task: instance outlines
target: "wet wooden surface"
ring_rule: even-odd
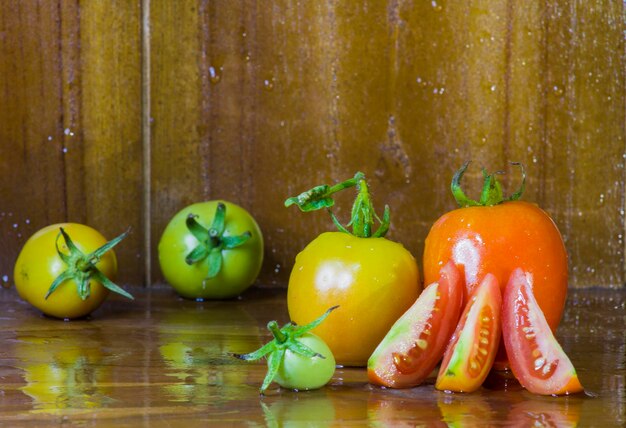
[[[114,426],[118,427],[165,426],[303,426],[306,421],[314,426],[468,426],[605,427],[626,425],[626,292],[612,290],[583,290],[571,292],[558,337],[571,358],[587,391],[586,395],[555,398],[535,396],[511,384],[505,392],[494,377],[489,386],[474,393],[450,395],[434,390],[431,379],[426,385],[407,390],[386,390],[368,385],[364,369],[339,368],[328,386],[316,391],[298,393],[272,387],[263,399],[257,393],[266,368],[263,363],[245,363],[227,356],[228,352],[247,352],[257,348],[269,338],[265,326],[269,319],[287,321],[284,291],[252,289],[239,300],[203,303],[181,299],[165,288],[131,290],[138,296],[134,303],[113,296],[87,320],[65,322],[46,318],[17,298],[14,289],[0,291],[0,426]]]

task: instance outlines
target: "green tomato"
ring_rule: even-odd
[[[308,390],[320,388],[330,381],[335,371],[335,360],[331,351],[324,341],[313,333],[306,333],[296,339],[299,342],[324,357],[307,357],[287,349],[282,362],[274,379],[274,381],[284,388],[299,390]]]
[[[256,351],[246,354],[231,354],[237,358],[248,361],[252,361],[267,358],[268,370],[260,389],[262,395],[273,381],[283,387],[298,390],[308,390],[323,387],[332,377],[335,370],[335,360],[331,350],[321,338],[310,332],[324,321],[332,311],[339,307],[333,306],[317,319],[306,325],[302,326],[296,325],[290,322],[279,328],[276,321],[270,321],[267,327],[275,338]]]
[[[159,265],[166,280],[182,297],[194,299],[211,298],[215,299],[232,298],[242,293],[255,281],[261,268],[263,257],[263,238],[260,228],[252,216],[244,208],[229,202],[216,200],[193,204],[184,208],[174,216],[164,230],[158,246]]]

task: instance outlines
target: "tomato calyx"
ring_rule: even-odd
[[[64,229],[60,227],[60,231],[56,239],[55,244],[57,253],[63,262],[67,265],[67,269],[55,278],[45,296],[45,300],[64,282],[68,280],[74,280],[77,285],[77,291],[81,299],[85,300],[90,296],[91,290],[90,281],[95,280],[102,284],[105,288],[122,295],[132,300],[133,296],[114,283],[103,274],[96,266],[102,256],[122,241],[130,233],[130,228],[120,235],[106,243],[89,254],[85,254],[77,247]],[[59,247],[59,238],[62,236],[65,242],[68,252],[66,255]]]
[[[208,269],[207,279],[215,278],[219,273],[221,269],[223,260],[222,251],[235,248],[243,244],[251,238],[251,232],[247,231],[240,235],[232,236],[224,235],[226,208],[225,204],[220,202],[217,206],[215,215],[211,225],[208,229],[199,224],[197,220],[198,216],[190,213],[186,220],[186,225],[191,234],[199,241],[198,245],[186,256],[185,261],[189,266],[208,258],[209,271]]]
[[[339,231],[363,238],[376,237],[384,237],[389,230],[390,222],[390,210],[388,205],[385,206],[382,218],[376,214],[365,176],[362,172],[357,172],[354,177],[333,186],[325,185],[319,185],[294,197],[288,198],[285,202],[285,206],[297,205],[303,213],[326,208],[333,222]],[[345,189],[357,187],[357,195],[353,204],[350,221],[345,227],[335,215],[332,210],[334,203],[333,194]],[[378,221],[379,227],[374,231],[374,227]],[[348,230],[349,226],[353,231]]]
[[[519,166],[521,170],[522,180],[521,184],[518,190],[507,198],[504,197],[501,185],[496,176],[505,173],[501,170],[489,175],[484,167],[482,171],[484,180],[482,192],[478,201],[472,199],[466,196],[461,187],[460,181],[471,161],[467,161],[460,169],[456,171],[453,177],[451,185],[451,190],[456,201],[460,207],[481,206],[491,206],[500,204],[509,201],[514,201],[520,199],[525,189],[525,183],[526,175],[524,165],[518,162],[510,163],[515,166]]]
[[[260,388],[261,396],[276,376],[283,362],[284,357],[287,350],[307,358],[320,358],[325,359],[326,357],[314,351],[310,348],[299,341],[297,339],[310,331],[322,323],[331,312],[340,306],[334,306],[329,309],[321,316],[307,325],[299,326],[290,322],[279,328],[275,320],[268,322],[267,327],[274,337],[274,339],[255,351],[247,354],[230,354],[234,357],[242,360],[251,361],[257,360],[267,356],[268,364],[268,371]]]

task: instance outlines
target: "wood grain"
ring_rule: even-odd
[[[111,237],[132,225],[133,235],[119,247],[121,282],[136,284],[149,277],[161,283],[155,247],[170,216],[194,201],[222,198],[242,205],[257,218],[265,235],[266,257],[259,283],[263,286],[285,286],[295,255],[317,234],[332,227],[326,213],[305,214],[283,207],[283,200],[317,184],[341,181],[361,170],[367,174],[379,211],[388,203],[393,211],[390,238],[402,242],[420,261],[424,239],[434,219],[455,205],[448,189],[452,174],[466,159],[474,162],[465,179],[469,194],[477,195],[482,168],[507,171],[502,181],[509,192],[518,186],[520,175],[508,162],[523,161],[528,172],[526,198],[550,212],[563,234],[570,257],[571,287],[622,286],[626,281],[624,254],[624,155],[626,151],[625,104],[624,4],[607,0],[583,2],[497,0],[464,2],[397,0],[359,2],[270,0],[214,0],[89,2],[59,1],[4,2],[0,4],[0,175],[0,281],[10,284],[13,261],[27,236],[48,223],[67,220],[86,222]],[[336,212],[344,220],[349,212],[351,195],[340,196]]]
[[[70,221],[86,223],[111,238],[132,225],[134,233],[116,250],[120,258],[131,262],[120,263],[120,277],[131,283],[140,283],[144,273],[134,265],[141,257],[141,205],[135,203],[142,193],[141,170],[141,113],[139,27],[137,3],[61,2],[32,2],[4,2],[0,7],[2,30],[0,86],[4,92],[0,120],[5,125],[0,132],[3,181],[0,185],[2,200],[1,240],[3,245],[0,272],[5,279],[12,276],[12,267],[19,250],[27,238],[38,229],[55,222]]]

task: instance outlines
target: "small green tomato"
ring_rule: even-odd
[[[237,358],[245,360],[257,360],[267,356],[268,371],[260,389],[261,395],[273,381],[285,388],[297,390],[308,390],[320,388],[329,382],[335,372],[335,360],[331,351],[324,341],[310,331],[321,323],[337,306],[331,308],[316,320],[304,326],[299,326],[289,323],[279,329],[277,321],[270,321],[267,328],[274,334],[274,339],[256,351],[248,354],[232,354]]]
[[[332,352],[323,340],[315,334],[308,332],[296,339],[300,344],[309,348],[318,355],[311,358],[288,349],[286,350],[283,361],[275,376],[274,381],[285,388],[300,390],[306,390],[317,389],[325,385],[332,377],[334,373],[336,364]]]

